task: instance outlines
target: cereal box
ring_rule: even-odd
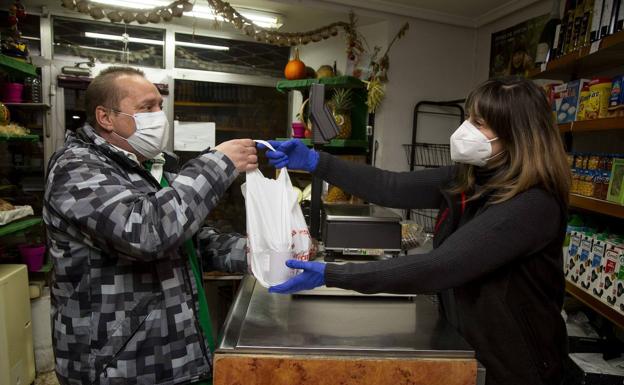
[[[578,105],[580,93],[585,83],[589,83],[589,80],[585,79],[578,79],[570,82],[555,86],[554,93],[555,91],[555,109],[557,116],[557,122],[560,124],[572,122],[576,119],[576,114],[578,109]]]

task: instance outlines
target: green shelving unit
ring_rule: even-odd
[[[29,217],[24,219],[18,220],[2,226],[0,226],[0,237],[15,233],[21,231],[25,230],[31,227],[38,225],[42,223],[42,217]]]
[[[352,76],[337,76],[318,79],[282,80],[277,83],[277,88],[280,92],[297,91],[303,93],[303,99],[307,99],[310,87],[314,84],[324,84],[326,89],[345,88],[352,89],[352,97],[353,107],[351,110],[351,117],[352,133],[349,139],[339,140],[333,140],[324,147],[333,148],[348,148],[357,149],[360,151],[368,149],[368,140],[366,130],[368,122],[368,106],[366,105],[367,95],[366,83]],[[326,91],[326,98],[329,99],[332,93]]]
[[[332,139],[329,143],[325,144],[324,147],[339,148],[368,148],[368,141],[364,140],[350,139]],[[311,139],[300,139],[303,143],[310,147],[313,145]],[[277,141],[284,141],[289,140],[292,138],[276,138]]]
[[[27,135],[13,136],[1,135],[0,133],[0,142],[16,141],[27,142],[35,142],[39,141],[39,136],[37,135]]]
[[[366,89],[366,83],[354,77],[348,76],[338,76],[336,77],[330,77],[318,79],[314,78],[294,80],[282,80],[277,83],[277,89],[282,92],[294,90],[300,90],[298,91],[307,90],[313,84],[325,84],[329,88],[345,88]]]
[[[0,54],[0,69],[10,73],[14,75],[25,76],[37,76],[37,72],[35,66],[31,64],[14,58],[6,55]]]

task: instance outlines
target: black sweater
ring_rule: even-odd
[[[396,208],[450,208],[449,223],[442,227],[443,239],[436,239],[436,248],[428,254],[401,256],[388,260],[363,264],[326,265],[326,286],[355,290],[364,293],[424,293],[453,288],[459,319],[458,329],[476,351],[477,358],[486,368],[486,385],[559,384],[563,374],[563,365],[567,352],[565,325],[560,314],[564,295],[564,283],[562,261],[562,244],[565,231],[565,208],[550,194],[539,188],[532,188],[503,203],[487,205],[486,199],[469,201],[462,214],[454,209],[453,196],[446,191],[455,173],[454,167],[400,173],[384,171],[365,165],[346,162],[322,152],[315,175],[352,194],[379,205]]]

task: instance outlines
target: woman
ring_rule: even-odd
[[[560,314],[564,295],[562,246],[565,230],[570,174],[560,136],[554,124],[549,104],[543,91],[529,80],[489,80],[471,92],[466,103],[468,118],[451,137],[451,156],[457,166],[403,173],[387,172],[365,165],[349,163],[327,154],[310,150],[299,141],[276,143],[276,151],[266,152],[273,166],[306,170],[353,195],[383,206],[399,208],[439,208],[433,251],[424,255],[399,257],[385,261],[342,265],[313,262],[287,261],[288,267],[303,269],[303,273],[282,284],[271,288],[271,292],[290,293],[323,285],[354,290],[364,293],[424,293],[452,288],[458,315],[458,329],[475,349],[478,359],[486,368],[486,384],[491,385],[560,384],[567,351],[565,324]]]

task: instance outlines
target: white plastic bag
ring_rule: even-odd
[[[295,275],[296,271],[284,266],[287,259],[309,260],[312,244],[308,229],[300,207],[298,203],[298,194],[294,191],[287,171],[282,169],[277,179],[268,179],[258,170],[247,172],[246,177],[246,183],[241,187],[246,203],[246,210],[248,245],[247,256],[252,272],[260,284],[265,287],[276,285],[284,282]]]

